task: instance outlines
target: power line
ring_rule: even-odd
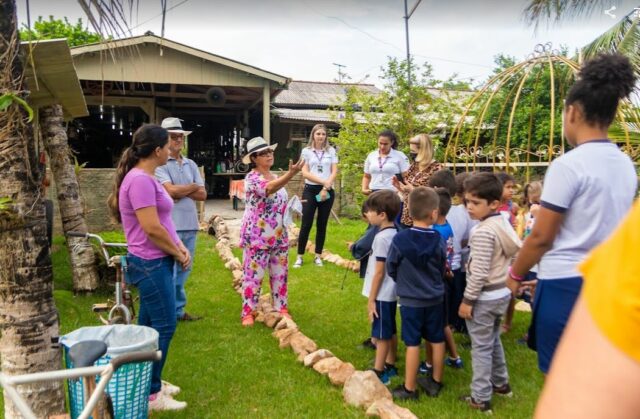
[[[182,1],[173,6],[167,8],[164,12],[157,15],[145,21],[144,21],[129,29],[132,30],[136,29],[143,25],[152,21],[164,15],[168,12],[188,2],[190,0],[182,0]]]
[[[305,1],[305,4],[315,13],[326,18],[335,20],[350,28],[363,34],[376,42],[386,45],[400,52],[405,52],[405,50],[392,43],[385,41],[362,29],[352,24],[337,16],[330,15],[326,15],[313,7],[312,5]],[[460,64],[489,68],[493,68],[494,67],[481,64],[468,62],[443,58],[440,57],[430,56],[418,53],[414,53],[411,55],[417,56],[431,60],[442,61]]]

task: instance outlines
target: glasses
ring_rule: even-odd
[[[184,135],[182,134],[171,134],[170,136],[171,140],[176,141],[184,140]]]
[[[270,149],[269,149],[256,153],[257,156],[262,157],[270,155],[274,153],[274,151]]]

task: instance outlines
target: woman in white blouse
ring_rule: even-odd
[[[303,194],[303,211],[298,244],[298,255],[293,267],[298,269],[303,263],[303,257],[316,210],[317,214],[315,253],[314,264],[322,267],[321,255],[325,241],[327,224],[335,197],[333,185],[337,175],[337,166],[338,160],[336,151],[329,143],[327,139],[327,127],[322,124],[317,124],[312,129],[307,147],[302,150],[301,157],[305,162],[302,171],[305,182]]]
[[[398,142],[396,134],[390,130],[384,130],[378,136],[378,149],[369,153],[364,163],[364,173],[362,181],[362,190],[363,194],[368,195],[374,191],[383,189],[394,190],[393,179],[398,174],[404,176],[409,168],[409,160],[405,154],[397,150]]]

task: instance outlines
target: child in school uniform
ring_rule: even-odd
[[[406,346],[405,383],[393,390],[393,396],[397,399],[418,399],[417,384],[419,384],[429,396],[435,397],[441,392],[444,364],[445,346],[444,325],[444,277],[446,266],[446,253],[440,233],[429,227],[437,220],[438,195],[432,188],[417,187],[410,193],[408,201],[410,214],[413,220],[413,226],[398,233],[392,241],[386,264],[388,273],[396,281],[396,291],[399,298],[402,323],[402,339]],[[423,338],[430,343],[433,360],[433,375],[417,378],[420,359],[420,345]]]
[[[393,221],[400,210],[400,200],[395,192],[388,190],[381,190],[372,193],[367,200],[367,210],[366,215],[368,222],[379,229],[374,239],[366,270],[362,294],[368,298],[367,310],[369,322],[371,323],[371,337],[375,339],[376,353],[375,362],[373,370],[384,385],[389,384],[391,377],[397,375],[397,370],[395,366],[397,349],[397,330],[395,321],[397,305],[396,287],[394,282],[386,272],[385,264],[392,240],[396,233],[396,229]]]
[[[521,247],[521,243],[515,232],[499,212],[502,197],[503,185],[495,173],[477,173],[469,178],[464,183],[466,205],[471,217],[480,221],[470,237],[471,252],[467,270],[467,284],[462,302],[459,308],[459,315],[466,320],[468,332],[472,343],[472,363],[473,375],[470,394],[461,397],[470,407],[485,412],[491,411],[491,398],[493,393],[507,396],[512,394],[510,386],[506,362],[500,336],[500,324],[511,298],[511,292],[506,286],[507,273],[512,259]]]

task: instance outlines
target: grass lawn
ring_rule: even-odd
[[[179,323],[163,377],[184,389],[177,399],[188,401],[189,407],[181,413],[154,414],[160,418],[248,417],[272,418],[285,416],[310,418],[341,417],[364,417],[364,411],[346,406],[340,389],[333,387],[325,377],[299,364],[291,349],[280,350],[269,329],[260,324],[245,330],[240,325],[240,297],[231,288],[231,273],[224,268],[214,249],[215,239],[204,234],[199,234],[194,267],[187,285],[188,312],[206,317],[199,322]],[[311,256],[307,254],[303,268],[290,271],[289,302],[290,311],[303,332],[317,343],[319,347],[329,349],[342,360],[350,362],[358,369],[368,369],[374,355],[373,351],[360,348],[359,344],[369,333],[366,317],[366,300],[360,295],[362,284],[356,273],[348,272],[342,288],[345,270],[328,263],[322,269],[313,265]],[[531,416],[542,384],[542,376],[537,370],[535,353],[515,341],[525,332],[529,319],[529,313],[516,312],[513,330],[503,338],[514,394],[512,399],[494,398],[494,416],[500,418],[522,418]],[[53,258],[56,287],[55,296],[61,319],[61,335],[83,325],[96,325],[97,321],[90,310],[91,304],[104,299],[101,295],[74,297],[71,291],[71,280],[63,238],[55,238]],[[422,396],[419,401],[400,403],[420,417],[456,418],[479,416],[457,400],[459,395],[467,392],[471,376],[470,354],[468,349],[460,349],[465,365],[463,370],[446,369],[444,378],[445,388],[437,400]],[[348,257],[345,242],[357,238],[366,226],[360,221],[343,220],[342,227],[332,221],[329,226],[326,249]],[[401,344],[398,367],[403,371],[404,348]],[[392,386],[400,384],[403,378],[394,378]],[[292,265],[296,251],[292,249],[290,259]],[[466,340],[458,336],[458,342]]]

